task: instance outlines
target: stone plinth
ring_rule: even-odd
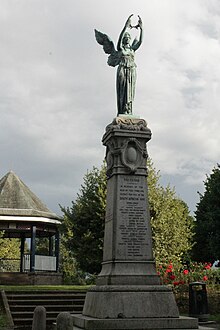
[[[154,286],[129,285],[111,286],[108,285],[104,286],[97,286],[91,289],[87,294],[84,306],[83,313],[84,314],[91,317],[103,319],[134,318],[158,317],[158,313],[162,317],[170,317],[172,318],[179,317],[179,313],[175,301],[173,293],[168,287],[160,285]]]
[[[106,330],[104,329],[113,330],[119,329],[122,330],[165,330],[163,329],[170,330],[187,330],[198,329],[198,323],[197,319],[193,319],[188,317],[170,318],[146,318],[140,319],[142,318],[124,319],[120,318],[116,319],[97,319],[89,317],[82,315],[74,315],[74,330],[82,329],[93,330]],[[202,328],[206,330],[210,330],[212,329]]]
[[[103,139],[103,143],[106,147],[107,177],[108,175],[104,245],[102,269],[98,277],[96,285],[87,293],[82,315],[73,315],[74,326],[83,329],[137,329],[198,329],[198,323],[196,319],[186,318],[180,318],[178,310],[173,293],[168,287],[161,285],[157,273],[152,251],[152,239],[148,201],[147,183],[146,179],[147,173],[146,167],[147,155],[146,143],[151,139],[151,132],[144,120],[131,117],[116,117],[111,124],[107,126]]]

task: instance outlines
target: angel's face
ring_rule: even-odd
[[[126,45],[130,45],[131,39],[131,37],[129,33],[125,33],[124,37],[123,38],[123,44]]]

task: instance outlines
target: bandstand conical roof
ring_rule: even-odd
[[[53,223],[58,223],[60,218],[54,213],[50,210],[47,207],[22,181],[13,171],[9,171],[0,181],[0,219],[3,216],[34,217],[38,217],[51,219]]]

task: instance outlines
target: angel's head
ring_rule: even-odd
[[[123,37],[123,40],[122,41],[123,45],[128,45],[129,44],[130,46],[131,39],[131,35],[127,32],[126,31]]]

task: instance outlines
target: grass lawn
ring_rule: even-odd
[[[28,290],[32,291],[43,290],[87,290],[92,286],[88,285],[83,286],[71,285],[31,285],[21,285],[17,286],[7,285],[0,285],[0,290],[15,291],[19,290],[20,291]]]
[[[7,320],[5,315],[1,314],[0,313],[0,328],[6,325],[7,324]],[[0,312],[1,313],[1,310]]]
[[[217,315],[210,315],[210,321],[214,321],[218,323],[219,325],[220,323],[220,314],[215,314]]]

